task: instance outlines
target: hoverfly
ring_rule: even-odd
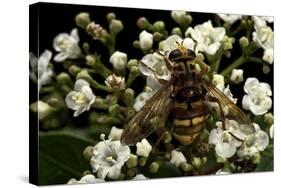
[[[238,107],[225,95],[211,83],[204,78],[209,71],[209,66],[199,59],[193,51],[184,47],[183,45],[178,44],[178,47],[172,51],[163,53],[164,60],[167,67],[172,73],[171,78],[169,81],[158,79],[163,85],[146,103],[141,110],[137,112],[124,129],[121,138],[121,142],[130,145],[134,145],[142,139],[147,137],[158,129],[165,127],[166,122],[169,116],[172,118],[172,130],[174,138],[184,145],[191,145],[200,134],[204,128],[204,123],[211,110],[209,106],[214,103],[219,107],[218,115],[222,123],[224,129],[227,129],[226,124],[226,120],[235,120],[242,129],[249,134],[255,131],[251,121],[243,111]],[[232,135],[238,139],[241,139],[233,130]]]

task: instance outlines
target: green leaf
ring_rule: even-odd
[[[67,183],[69,179],[73,178],[80,179],[84,171],[91,169],[89,162],[84,159],[83,155],[83,151],[88,145],[92,145],[92,141],[67,132],[49,132],[47,133],[40,133],[39,138],[39,172],[38,177],[39,185],[63,184]]]
[[[273,148],[267,148],[266,150],[260,153],[261,155],[260,163],[258,165],[255,170],[255,171],[259,172],[266,171],[272,171],[274,170],[273,157]]]

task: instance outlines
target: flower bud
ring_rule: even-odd
[[[178,27],[176,27],[172,29],[171,33],[177,35],[181,37],[183,36],[182,33],[181,29]]]
[[[263,64],[263,66],[262,70],[264,74],[266,74],[270,73],[270,68],[267,64]]]
[[[202,162],[200,158],[198,157],[193,157],[192,161],[192,165],[196,168],[200,168],[202,164]]]
[[[109,28],[111,29],[109,30],[116,34],[122,31],[124,27],[122,22],[123,21],[114,19],[110,22]]]
[[[138,165],[138,159],[137,155],[131,154],[130,155],[130,156],[127,162],[126,163],[127,167],[130,168],[134,167]]]
[[[125,100],[125,104],[128,106],[132,106],[134,103],[134,94],[135,94],[134,90],[130,89],[132,88],[127,88],[125,91],[125,98],[124,96]]]
[[[127,64],[127,68],[130,69],[131,69],[132,66],[138,66],[138,60],[136,59],[130,59]]]
[[[111,62],[109,63],[113,63],[112,64],[114,68],[114,69],[118,70],[122,70],[126,68],[127,62],[127,54],[119,51],[114,52],[111,56],[109,61]]]
[[[159,169],[160,166],[158,162],[152,162],[149,167],[149,171],[152,173],[157,173]]]
[[[173,137],[171,133],[167,131],[164,133],[163,140],[163,142],[166,144],[171,142]]]
[[[84,29],[85,29],[90,22],[91,22],[90,18],[89,13],[85,12],[80,12],[82,13],[77,14],[75,18],[76,25]]]
[[[154,31],[156,31],[161,32],[165,30],[165,23],[162,21],[156,21],[153,25]]]
[[[236,40],[232,37],[224,36],[222,40],[222,45],[224,50],[228,50],[233,48],[233,45],[232,45],[235,41]]]
[[[274,59],[274,52],[273,48],[268,49],[264,50],[264,54],[262,59],[266,62],[270,64],[272,64]]]
[[[145,30],[144,30],[140,33],[139,38],[140,44],[140,48],[145,51],[146,51],[152,48],[153,42],[153,35]]]
[[[94,39],[98,39],[105,38],[109,35],[107,31],[101,26],[100,25],[95,23],[96,22],[91,22],[86,28],[87,33],[93,37]]]
[[[175,150],[173,150],[172,149],[170,162],[176,166],[179,167],[182,163],[186,163],[187,161],[183,153],[179,151]]]
[[[233,69],[231,74],[230,79],[233,83],[237,84],[243,82],[244,78],[243,80],[243,72],[245,72],[241,69]]]
[[[147,159],[146,157],[141,157],[138,161],[139,166],[141,166],[142,167],[146,165]]]
[[[244,36],[240,38],[239,41],[240,46],[243,48],[247,47],[249,45],[249,41],[247,37]]]
[[[123,77],[115,76],[117,75],[113,74],[109,76],[108,76],[105,81],[106,86],[107,86],[112,89],[117,90],[124,90],[125,88],[125,78]]]
[[[64,72],[61,73],[56,77],[57,81],[60,85],[65,85],[69,87],[72,87],[73,83],[69,75],[70,74],[68,74]]]
[[[95,56],[91,55],[87,55],[86,58],[86,64],[96,69],[97,67],[97,60]]]
[[[114,126],[111,128],[110,134],[108,136],[109,139],[114,140],[120,140],[121,136],[123,132],[123,129],[118,128]]]
[[[109,23],[114,19],[116,18],[116,14],[112,12],[108,13],[108,15],[107,13],[106,18]]]
[[[187,11],[175,10],[177,11],[172,11],[171,14],[172,19],[181,26],[183,27],[187,27],[192,21],[192,17],[185,12]]]
[[[131,178],[135,176],[136,174],[136,169],[135,168],[131,168],[127,170],[127,176]]]
[[[79,67],[75,65],[71,65],[68,69],[69,72],[72,76],[76,76],[82,69]]]
[[[153,40],[157,42],[158,42],[163,38],[163,34],[159,32],[154,32],[153,35]]]
[[[152,146],[150,144],[146,139],[142,139],[140,143],[139,141],[136,145],[137,149],[136,154],[143,157],[148,157],[149,155],[152,150]]]
[[[274,122],[274,118],[272,113],[268,113],[267,114],[266,113],[264,117],[264,121],[267,125],[271,126]]]
[[[218,74],[214,74],[213,77],[212,82],[216,87],[220,89],[223,88],[225,83],[224,82],[224,77],[222,75]]]
[[[120,112],[120,108],[119,104],[115,104],[109,107],[109,113],[114,116],[118,116],[118,115]]]
[[[134,75],[134,77],[135,77],[139,75],[140,75],[140,71],[138,66],[132,66],[130,70],[132,72],[130,73]]]
[[[83,154],[84,158],[88,161],[90,161],[91,157],[92,159],[93,153],[93,146],[88,146],[84,149]]]
[[[137,26],[141,29],[147,29],[147,28],[150,24],[146,18],[144,17],[140,17],[137,21]]]
[[[182,163],[180,166],[183,171],[188,172],[192,170],[193,170],[193,166],[191,164],[187,163]]]
[[[255,164],[259,164],[261,159],[261,156],[259,152],[257,152],[251,157],[251,161]]]
[[[85,42],[82,44],[83,50],[86,54],[90,54],[89,53],[90,48],[89,43]]]
[[[37,113],[38,113],[38,117],[40,121],[41,120],[49,116],[53,110],[51,106],[47,103],[46,103],[43,101],[40,100],[36,102],[31,104],[30,108],[32,112]]]
[[[90,74],[89,74],[87,70],[83,70],[79,72],[76,77],[76,80],[81,79],[83,79],[89,82],[90,80],[91,82],[92,78]]]

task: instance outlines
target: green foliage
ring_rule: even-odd
[[[58,132],[40,133],[39,140],[40,140],[39,147],[40,147],[39,154],[39,185],[63,184],[67,183],[69,179],[74,178],[80,178],[85,170],[91,169],[89,162],[85,160],[82,154],[85,147],[93,143],[91,140],[85,139],[79,136],[65,132]]]

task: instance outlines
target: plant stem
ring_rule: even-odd
[[[210,63],[210,65],[212,72],[218,72],[219,67],[223,53],[223,49],[220,48],[218,52],[213,56],[207,56],[207,58]]]
[[[226,76],[230,74],[232,70],[238,67],[246,62],[247,62],[247,58],[243,56],[241,56],[232,63],[220,73],[221,75]]]

